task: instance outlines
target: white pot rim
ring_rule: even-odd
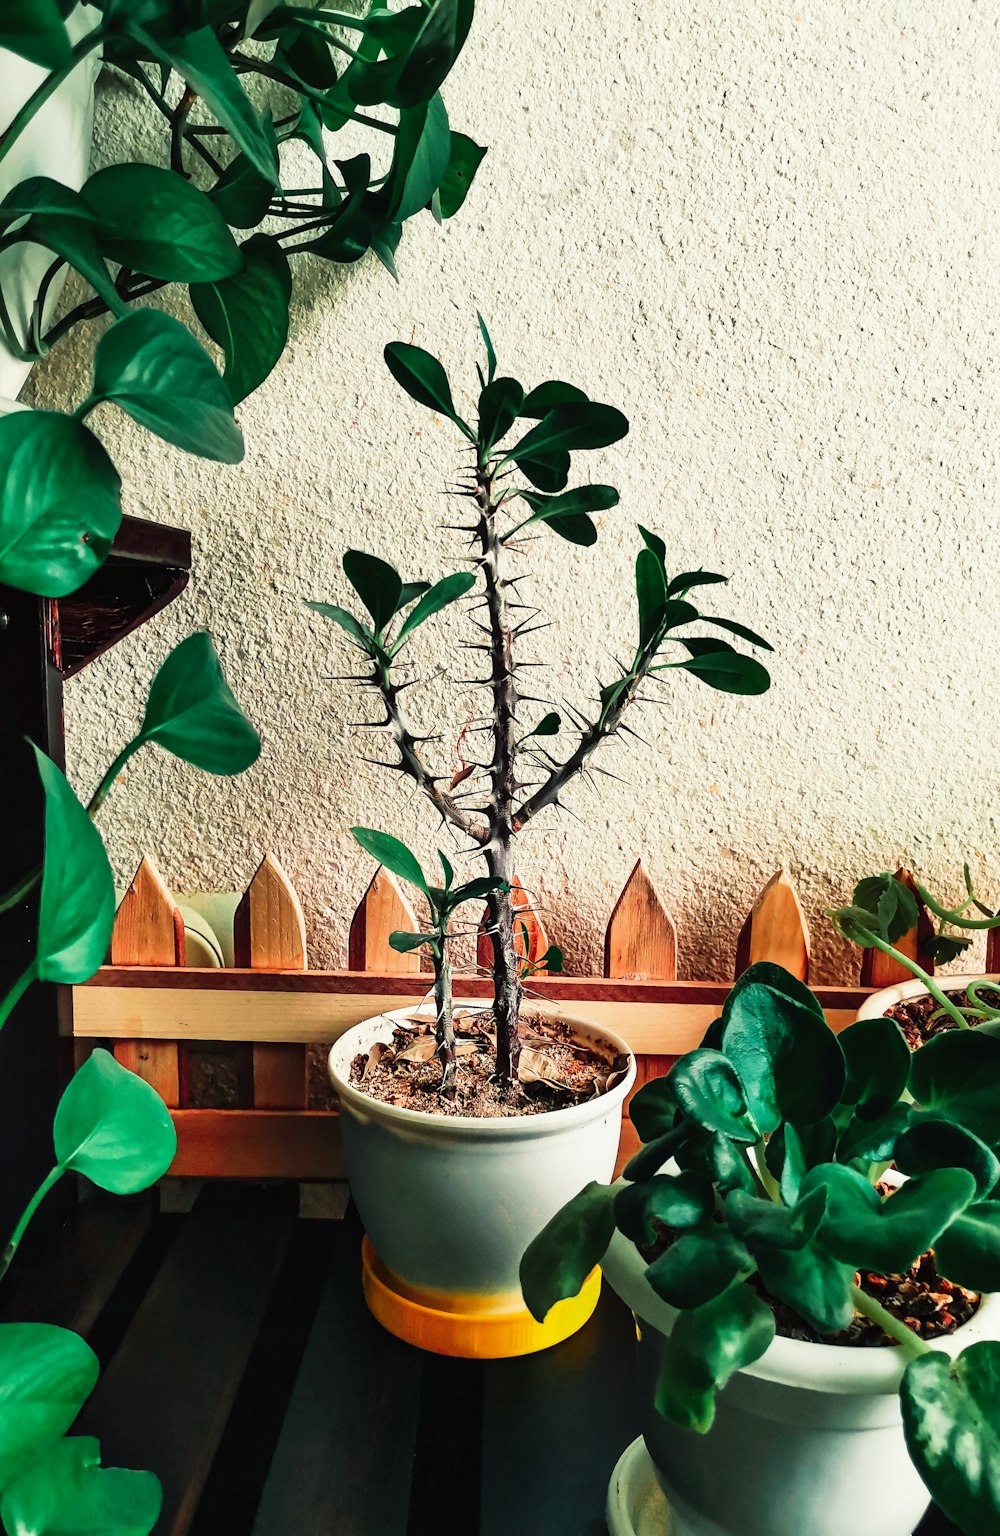
[[[895,1393],[909,1359],[900,1346],[860,1347],[820,1344],[777,1336],[758,1360],[742,1368],[740,1374],[770,1382],[834,1395],[874,1395]],[[632,1242],[616,1232],[601,1267],[607,1281],[635,1315],[663,1333],[669,1334],[679,1313],[655,1293],[645,1277],[646,1264]],[[973,1342],[1000,1339],[1000,1294],[985,1294],[975,1315],[952,1333],[929,1341],[932,1349],[954,1356]]]
[[[612,1046],[629,1060],[624,1078],[609,1091],[584,1103],[531,1115],[486,1118],[463,1115],[449,1116],[387,1104],[366,1094],[349,1081],[350,1063],[360,1050],[356,1038],[374,1025],[383,1024],[388,1035],[397,1021],[422,1012],[434,1015],[433,1003],[423,1003],[414,1008],[403,1008],[372,1016],[345,1031],[332,1046],[328,1059],[328,1074],[340,1098],[365,1117],[404,1126],[433,1126],[436,1130],[469,1136],[505,1140],[530,1139],[588,1123],[618,1108],[630,1090],[636,1077],[636,1058],[627,1044],[615,1031],[580,1014],[564,1011],[557,1005],[532,1003],[542,1014],[587,1030],[595,1038]],[[457,1002],[456,1010],[482,1012],[491,1008],[490,1002]]]
[[[857,1021],[883,1017],[887,1009],[905,1001],[928,995],[928,987],[916,977],[880,989],[867,998],[857,1012]],[[941,985],[943,990],[962,990],[971,982],[988,982],[996,984],[1000,989],[1000,973],[972,973],[935,975],[935,981]]]

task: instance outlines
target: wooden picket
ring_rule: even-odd
[[[323,1075],[322,1051],[348,1027],[376,1013],[417,1003],[428,990],[418,954],[399,954],[388,945],[392,930],[419,927],[418,917],[390,872],[378,870],[363,895],[350,925],[347,971],[308,971],[304,918],[296,893],[274,856],[266,855],[238,904],[234,924],[234,967],[206,970],[184,968],[183,925],[172,897],[148,859],[143,859],[116,919],[110,964],[74,993],[74,1033],[82,1053],[97,1039],[111,1039],[117,1057],[153,1083],[171,1107],[180,1142],[174,1173],[209,1176],[331,1179],[344,1176],[336,1111],[310,1106],[309,1071]],[[638,1057],[637,1088],[668,1069],[676,1056],[695,1047],[724,1004],[729,982],[677,980],[677,927],[641,860],[636,862],[615,904],[605,932],[603,977],[548,976],[540,965],[550,942],[529,895],[518,881],[519,948],[533,968],[532,993],[541,1000],[581,1011],[621,1033]],[[733,975],[757,960],[777,960],[805,980],[809,964],[808,927],[791,880],[780,870],[764,885],[739,935]],[[188,1101],[186,1066],[189,1045],[204,1050],[209,1041],[253,1065],[234,1107],[193,1108]],[[819,987],[815,990],[834,1028],[845,1027],[881,972],[869,968],[863,988]],[[477,971],[456,976],[456,999],[489,998],[489,940],[480,930],[477,945]],[[626,1108],[621,1157],[637,1145]],[[913,953],[923,935],[912,935]]]

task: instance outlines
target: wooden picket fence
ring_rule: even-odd
[[[109,963],[88,984],[74,989],[74,1032],[78,1060],[100,1043],[155,1087],[171,1110],[179,1140],[174,1175],[332,1180],[344,1177],[336,1107],[310,1108],[310,1063],[314,1081],[319,1051],[355,1023],[388,1009],[415,1005],[428,989],[419,954],[398,954],[387,943],[393,929],[416,927],[414,911],[390,872],[377,870],[351,921],[346,972],[308,970],[305,923],[298,896],[275,858],[268,854],[239,901],[234,922],[234,968],[187,969],[183,922],[175,902],[149,858],[143,859],[116,916]],[[677,980],[675,925],[664,902],[639,859],[615,904],[605,932],[603,977],[532,976],[530,986],[537,998],[580,1011],[622,1034],[638,1058],[637,1087],[667,1070],[676,1056],[694,1047],[719,1012],[731,982]],[[780,963],[805,981],[809,971],[809,929],[791,881],[781,870],[762,889],[740,932],[732,975],[763,959]],[[870,989],[897,981],[905,974],[891,958],[866,951],[858,987],[816,987],[833,1028],[844,1028]],[[192,1108],[191,1066],[212,1042],[228,1056],[229,1100],[223,1107]],[[549,947],[543,924],[520,888],[522,950],[536,963]],[[456,977],[456,999],[487,998],[489,978],[472,974]],[[925,914],[899,947],[914,956],[927,922]],[[626,1112],[621,1160],[638,1145]],[[487,963],[489,946],[481,934],[478,962]]]

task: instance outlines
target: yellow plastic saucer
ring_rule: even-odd
[[[581,1328],[591,1316],[600,1297],[601,1277],[599,1269],[592,1270],[578,1296],[559,1301],[540,1324],[530,1315],[519,1296],[508,1294],[501,1297],[447,1296],[439,1292],[423,1292],[404,1283],[384,1265],[366,1236],[362,1246],[362,1276],[364,1293],[370,1312],[387,1330],[408,1343],[437,1354],[474,1359],[508,1358],[542,1350],[565,1340]]]

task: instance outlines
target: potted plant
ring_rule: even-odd
[[[616,1186],[591,1185],[565,1206],[529,1246],[520,1268],[525,1299],[536,1318],[574,1291],[597,1262],[638,1319],[644,1441],[671,1506],[671,1536],[910,1536],[931,1496],[968,1536],[986,1536],[1000,1528],[1000,1445],[995,1414],[1000,1368],[1000,1215],[996,1107],[1000,1093],[1000,1041],[971,1032],[944,1034],[913,1054],[892,1019],[868,1019],[835,1036],[810,990],[781,968],[764,962],[743,973],[701,1046],[636,1095],[630,1112],[644,1144]],[[910,1177],[882,1183],[889,1161]]]
[[[349,1030],[330,1052],[330,1072],[342,1103],[342,1122],[353,1193],[375,1249],[366,1249],[366,1289],[376,1315],[403,1336],[450,1353],[514,1353],[541,1347],[578,1327],[597,1299],[596,1279],[580,1305],[562,1308],[543,1328],[526,1314],[516,1280],[520,1250],[537,1226],[590,1177],[608,1176],[613,1168],[622,1104],[635,1068],[618,1037],[576,1018],[547,1019],[537,1004],[527,1009],[514,894],[514,847],[528,826],[561,800],[607,740],[628,727],[634,710],[672,670],[685,671],[724,691],[756,695],[769,685],[765,667],[723,639],[690,630],[698,620],[758,646],[766,643],[738,623],[698,612],[690,594],[724,578],[704,570],[668,576],[663,539],[644,529],[636,562],[637,631],[629,657],[601,687],[592,712],[572,707],[567,718],[527,695],[525,639],[539,620],[524,586],[528,536],[546,532],[584,546],[598,539],[592,514],[616,506],[618,491],[605,483],[568,486],[573,452],[603,448],[623,437],[629,424],[619,411],[558,380],[526,390],[512,377],[498,376],[492,341],[480,318],[485,351],[474,426],[459,413],[441,362],[419,347],[392,342],[384,351],[388,369],[413,399],[451,422],[468,443],[469,462],[456,493],[470,514],[460,528],[463,558],[472,566],[431,583],[410,581],[377,556],[349,550],[342,563],[364,611],[326,603],[309,604],[340,627],[363,662],[355,681],[380,701],[383,713],[371,725],[387,734],[399,755],[386,765],[411,778],[455,840],[449,858],[481,860],[482,877],[453,884],[452,865],[443,858],[444,885],[431,885],[412,853],[384,834],[363,828],[361,841],[382,862],[412,883],[431,906],[431,924],[422,934],[393,936],[398,947],[427,946],[438,964],[447,954],[447,923],[456,902],[485,897],[494,1000],[472,1030],[484,1045],[453,1060],[450,1012],[439,974],[438,1005],[426,1022],[435,1028],[419,1099],[406,1073],[396,1073],[405,1102],[390,1083],[362,1080],[375,1045],[401,1055],[400,1019],[376,1018]],[[465,600],[474,651],[484,656],[487,707],[472,729],[486,743],[481,762],[457,752],[458,765],[446,772],[427,763],[426,737],[409,719],[408,645],[415,631],[448,606]],[[552,1062],[558,1053],[590,1061],[576,1089]]]
[[[355,263],[371,250],[393,276],[404,223],[425,209],[442,221],[459,210],[486,150],[450,126],[440,89],[466,43],[475,0],[417,0],[398,11],[372,0],[359,15],[261,0],[102,0],[78,6],[53,0],[9,0],[0,13],[0,396],[17,393],[30,367],[78,328],[111,314],[95,354],[97,399],[113,399],[139,424],[177,447],[232,464],[244,454],[240,431],[220,428],[222,414],[254,391],[273,370],[287,344],[293,276],[306,254],[335,263]],[[71,485],[76,514],[66,542],[101,548],[116,528],[108,486],[118,481],[107,455],[85,421],[89,403],[70,413],[20,410],[0,419],[0,476],[18,470],[36,500],[58,508],[64,497],[42,466],[55,465]],[[100,59],[122,89],[134,91],[162,120],[162,141],[128,161],[106,164],[87,178],[92,87]],[[222,351],[224,376],[192,330],[149,301],[177,285],[184,289],[205,340]],[[57,318],[54,303],[69,268],[87,285],[72,308]],[[350,158],[337,158],[337,134],[351,137]]]
[[[975,1027],[1000,1034],[1000,978],[994,975],[958,974],[936,979],[918,960],[897,947],[903,936],[919,928],[920,904],[937,920],[936,931],[923,941],[918,952],[931,962],[947,963],[958,958],[971,944],[970,934],[1000,928],[1000,919],[975,895],[968,863],[963,869],[966,897],[958,906],[950,909],[915,878],[910,886],[886,871],[858,882],[849,906],[827,912],[838,934],[864,949],[877,949],[911,972],[913,980],[877,990],[861,1005],[859,1020],[887,1015],[897,1018],[911,1047],[916,1048],[939,1031]]]

